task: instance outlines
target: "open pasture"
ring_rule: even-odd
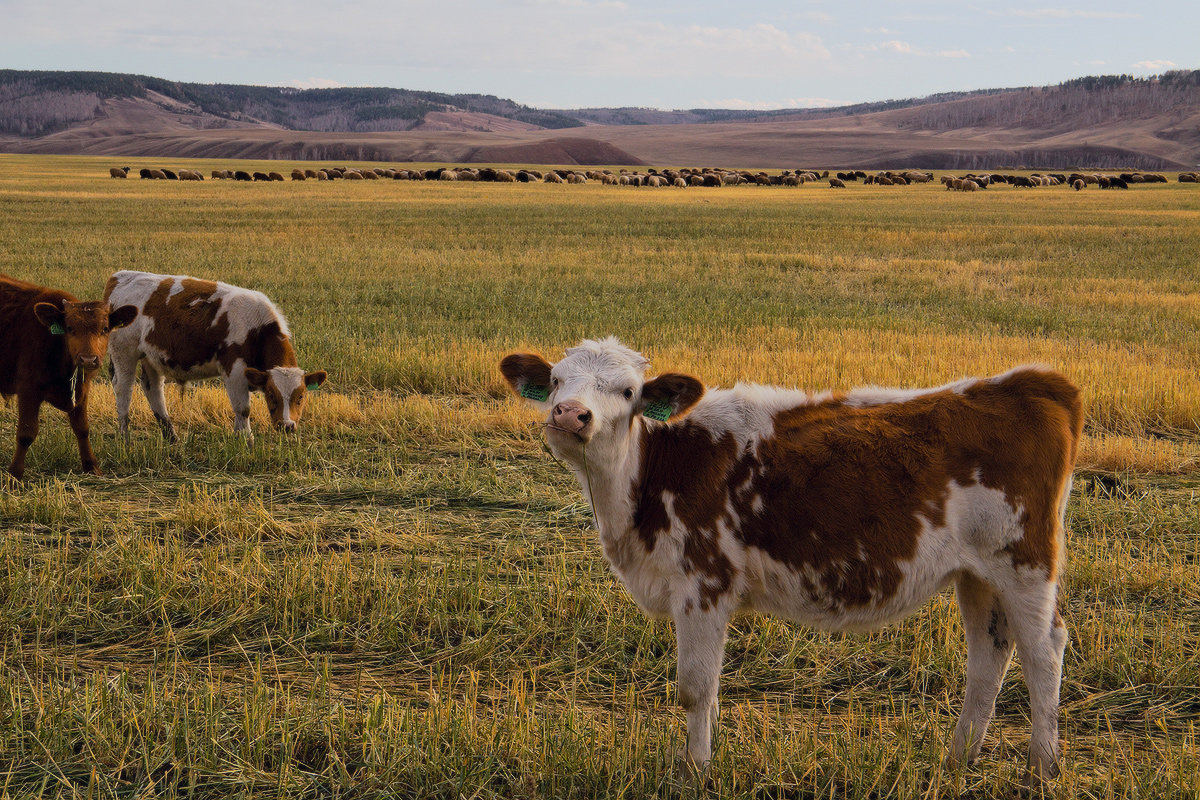
[[[424,182],[189,183],[108,179],[111,164],[147,165],[164,159],[0,156],[0,271],[96,299],[112,271],[129,268],[218,279],[266,291],[289,319],[302,367],[330,371],[294,439],[267,432],[262,397],[253,400],[254,445],[233,441],[226,394],[216,384],[167,391],[181,442],[165,445],[142,397],[135,393],[131,445],[120,442],[107,380],[92,393],[92,442],[106,476],[82,476],[66,418],[46,407],[23,484],[0,489],[0,792],[7,796],[371,797],[672,797],[672,759],[683,738],[683,714],[674,707],[674,637],[667,623],[647,621],[606,568],[575,481],[545,454],[532,415],[509,396],[496,364],[511,349],[534,348],[553,360],[582,338],[615,334],[652,358],[651,371],[686,370],[713,386],[744,380],[820,389],[872,384],[920,387],[1037,360],[1061,369],[1083,388],[1088,417],[1069,517],[1062,609],[1070,634],[1062,690],[1063,773],[1049,794],[1062,797],[1200,797],[1200,188],[1174,183],[1113,192],[998,187],[968,195],[926,186],[687,189]],[[759,798],[1010,797],[1030,730],[1018,662],[1009,672],[980,762],[958,774],[939,766],[961,699],[966,649],[952,596],[944,592],[920,614],[874,635],[820,635],[774,619],[745,618],[730,632],[711,780],[715,796]],[[16,410],[0,406],[0,459],[11,456]],[[246,169],[291,171],[290,162],[246,162]],[[215,163],[176,161],[207,175]]]

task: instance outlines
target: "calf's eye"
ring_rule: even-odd
[[[626,388],[623,393],[625,399],[628,400],[632,399],[634,393],[632,388]]]

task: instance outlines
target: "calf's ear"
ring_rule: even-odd
[[[306,390],[311,391],[315,391],[319,389],[327,379],[327,371],[316,371],[305,374],[304,379]]]
[[[251,388],[260,390],[264,388],[269,378],[269,373],[252,367],[246,367],[244,373],[247,381]]]
[[[109,313],[109,325],[110,329],[116,329],[124,327],[130,324],[136,317],[138,312],[136,307],[132,305],[123,305]]]
[[[551,365],[538,355],[529,353],[514,353],[507,356],[501,361],[500,369],[506,380],[514,392],[540,406],[546,403],[550,392],[551,376]]]
[[[642,388],[640,412],[648,417],[663,420],[679,417],[692,408],[705,393],[705,386],[697,379],[688,375],[677,373],[665,373],[645,383]]]
[[[63,327],[65,320],[65,316],[63,310],[58,306],[52,303],[43,302],[39,302],[34,305],[34,313],[39,322],[45,326],[52,329],[53,333],[64,333]],[[57,326],[58,330],[53,329]]]

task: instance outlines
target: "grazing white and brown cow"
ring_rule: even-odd
[[[163,388],[166,379],[181,383],[220,376],[223,380],[234,413],[234,431],[253,439],[249,423],[251,389],[263,391],[273,424],[287,432],[295,431],[306,401],[306,391],[320,387],[328,377],[325,371],[307,372],[299,368],[286,319],[263,293],[222,283],[183,276],[170,276],[125,270],[114,273],[106,284],[105,299],[112,304],[132,304],[140,313],[135,323],[113,334],[109,342],[120,433],[128,440],[128,411],[138,362],[142,365],[141,385],[165,437],[174,442],[176,435],[166,409]]]
[[[131,305],[112,310],[106,302],[91,301],[83,302],[64,291],[46,288],[0,274],[0,396],[16,395],[18,408],[17,443],[8,473],[19,479],[24,475],[26,453],[38,433],[40,407],[44,401],[65,412],[76,435],[83,471],[101,474],[90,444],[87,402],[92,378],[100,366],[111,330],[130,324],[137,312]]]
[[[745,609],[777,614],[827,630],[867,630],[903,618],[948,584],[954,584],[966,631],[968,658],[965,703],[946,759],[953,764],[976,757],[1015,645],[1019,650],[1031,699],[1032,733],[1029,782],[1057,775],[1059,685],[1067,633],[1056,608],[1057,580],[1063,556],[1064,516],[1083,416],[1078,391],[1065,377],[1043,368],[1025,366],[991,378],[966,380],[929,390],[868,389],[815,395],[753,384],[709,391],[694,377],[669,372],[646,382],[647,359],[611,338],[570,348],[556,365],[532,353],[510,354],[500,364],[509,385],[547,414],[546,437],[552,452],[573,470],[592,506],[604,555],[639,605],[651,616],[673,618],[677,635],[679,697],[687,717],[687,760],[698,767],[707,763],[727,627],[733,615]]]

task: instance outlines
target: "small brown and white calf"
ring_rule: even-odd
[[[1082,421],[1079,392],[1065,377],[1044,368],[1022,367],[991,378],[966,380],[927,390],[860,389],[844,394],[818,394],[747,384],[709,391],[693,376],[670,373],[645,381],[646,358],[611,339],[582,342],[555,365],[534,354],[514,353],[502,360],[501,369],[511,387],[547,414],[546,435],[551,451],[574,471],[594,511],[604,555],[639,605],[651,616],[673,618],[677,635],[679,696],[687,717],[687,759],[699,767],[708,761],[727,626],[735,613],[755,609],[828,630],[868,630],[907,616],[953,582],[966,630],[968,657],[965,703],[946,759],[953,764],[977,756],[1015,645],[1019,650],[1031,700],[1030,782],[1057,775],[1059,686],[1067,633],[1056,608],[1057,579],[1063,556],[1063,522]]]
[[[170,276],[125,270],[114,273],[106,284],[105,299],[112,304],[131,304],[140,312],[134,324],[112,334],[108,345],[114,371],[114,385],[120,433],[128,440],[128,414],[138,362],[142,362],[142,388],[165,437],[174,442],[176,435],[166,409],[163,388],[166,379],[181,383],[221,376],[234,411],[234,431],[253,439],[249,423],[251,389],[263,391],[273,424],[287,432],[294,431],[301,417],[307,390],[315,390],[327,379],[326,371],[306,372],[299,368],[286,319],[263,293],[222,283],[183,276]]]
[[[76,436],[83,471],[101,473],[90,443],[87,403],[92,378],[100,366],[111,330],[130,324],[137,310],[127,305],[113,310],[106,302],[80,301],[69,293],[0,275],[0,396],[17,395],[17,444],[8,473],[19,479],[24,475],[26,454],[38,432],[40,406],[45,402],[65,412]]]

